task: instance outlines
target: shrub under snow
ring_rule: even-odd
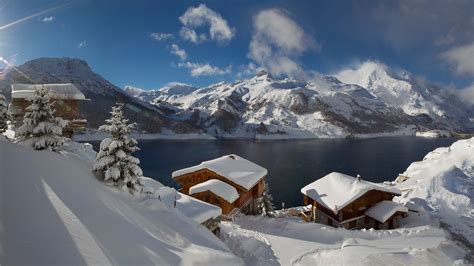
[[[67,125],[68,121],[54,116],[55,111],[54,106],[54,102],[51,102],[50,96],[47,89],[42,88],[35,90],[35,95],[28,99],[30,105],[26,108],[26,112],[23,119],[23,123],[16,132],[20,142],[32,147],[37,150],[54,150],[63,145],[67,138],[62,136],[63,130]]]
[[[0,133],[3,133],[7,128],[8,113],[6,99],[4,95],[2,94],[0,94]]]
[[[139,159],[130,155],[134,152],[139,150],[136,140],[127,135],[135,128],[136,124],[134,123],[129,124],[127,119],[124,118],[122,109],[124,104],[118,104],[114,107],[112,107],[111,118],[106,120],[106,124],[101,126],[99,130],[109,133],[112,137],[103,139],[100,145],[100,150],[97,155],[96,162],[94,166],[94,170],[103,174],[104,180],[113,184],[121,188],[127,188],[132,192],[137,192],[142,190],[142,185],[140,179],[143,175],[142,170],[139,166]]]

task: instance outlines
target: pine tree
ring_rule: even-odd
[[[268,184],[265,180],[265,186],[262,197],[259,198],[258,209],[258,213],[264,216],[267,216],[269,213],[270,212],[274,210],[273,200],[273,196],[270,193]]]
[[[7,105],[5,96],[4,95],[0,93],[0,133],[4,133],[7,128],[7,120],[9,120]]]
[[[127,135],[136,128],[136,123],[128,123],[128,119],[125,119],[123,113],[123,104],[118,104],[114,107],[112,107],[111,118],[106,120],[106,124],[101,126],[99,130],[104,131],[110,134],[111,138],[106,138],[101,142],[99,151],[96,158],[96,163],[94,166],[94,171],[102,173],[105,181],[113,184],[121,188],[128,188],[130,192],[138,192],[142,191],[142,185],[140,177],[143,175],[142,170],[139,166],[140,162],[138,158],[132,156],[131,154],[139,150],[136,140]]]
[[[41,88],[36,90],[35,89],[35,94],[27,100],[31,103],[27,108],[23,119],[23,123],[16,132],[20,142],[32,147],[37,150],[51,150],[55,151],[59,147],[68,139],[62,136],[63,129],[67,126],[68,121],[54,116],[55,110],[53,101],[52,103],[47,89]]]

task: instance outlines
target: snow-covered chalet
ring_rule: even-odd
[[[76,132],[84,131],[86,126],[87,121],[81,116],[79,108],[80,102],[87,100],[82,92],[74,85],[69,83],[67,84],[12,84],[12,93],[11,91],[12,102],[9,107],[9,111],[13,116],[13,122],[16,127],[19,127],[22,123],[26,107],[30,105],[28,99],[33,96],[36,89],[44,88],[48,90],[52,100],[55,104],[55,108],[56,110],[55,115],[69,121],[68,125],[64,131],[64,135],[71,137]]]
[[[300,189],[304,197],[304,203],[311,206],[311,210],[310,215],[307,220],[325,224],[336,227],[341,227],[349,229],[360,229],[364,228],[385,229],[390,229],[398,227],[400,219],[407,214],[408,209],[392,201],[393,197],[400,195],[400,191],[397,189],[380,185],[363,180],[358,176],[357,178],[336,172],[333,172]]]
[[[227,155],[211,160],[202,162],[198,165],[173,172],[172,177],[181,187],[180,191],[193,197],[220,207],[223,215],[231,216],[239,211],[248,214],[256,214],[258,205],[258,200],[263,194],[265,184],[264,179],[267,174],[267,170],[262,167],[235,154]]]

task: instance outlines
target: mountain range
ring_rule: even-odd
[[[358,136],[412,134],[417,131],[433,129],[444,129],[460,132],[474,132],[474,108],[461,100],[448,89],[434,85],[405,71],[394,71],[385,65],[375,62],[367,62],[354,69],[343,70],[334,75],[320,75],[309,80],[283,79],[274,77],[269,73],[262,71],[250,78],[231,83],[223,82],[200,88],[190,85],[176,82],[155,90],[145,90],[128,85],[122,90],[91,70],[86,62],[78,59],[64,58],[40,58],[26,63],[8,72],[0,82],[0,90],[9,97],[10,85],[14,83],[48,83],[69,82],[74,84],[91,100],[84,103],[82,107],[83,114],[89,121],[88,127],[95,130],[109,115],[110,107],[117,101],[126,103],[126,115],[133,121],[137,122],[141,132],[156,133],[165,131],[178,134],[204,132],[218,138],[322,138]]]
[[[186,121],[212,135],[225,138],[316,138],[341,137],[382,134],[412,134],[416,131],[422,131],[432,129],[447,129],[453,131],[472,132],[474,128],[474,114],[472,106],[463,102],[449,90],[429,83],[406,72],[396,73],[383,64],[367,61],[356,69],[348,69],[331,76],[322,75],[307,81],[287,78],[279,79],[264,71],[251,78],[232,83],[222,82],[202,88],[197,88],[186,84],[174,83],[157,90],[141,90],[128,86],[124,89],[135,97],[156,106],[165,112],[174,120]]]

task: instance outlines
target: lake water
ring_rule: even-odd
[[[441,146],[448,146],[456,140],[448,138],[434,139],[411,137],[385,137],[366,139],[329,139],[260,141],[242,140],[139,140],[140,151],[135,154],[141,161],[141,166],[145,175],[153,178],[168,186],[179,187],[170,177],[173,171],[198,164],[202,161],[233,153],[248,159],[268,169],[267,181],[276,204],[279,208],[284,201],[286,207],[303,205],[300,189],[309,183],[331,172],[336,171],[354,176],[360,174],[363,179],[375,182],[392,181],[414,161],[421,160],[427,152]],[[98,142],[93,142],[94,147],[98,147]]]

